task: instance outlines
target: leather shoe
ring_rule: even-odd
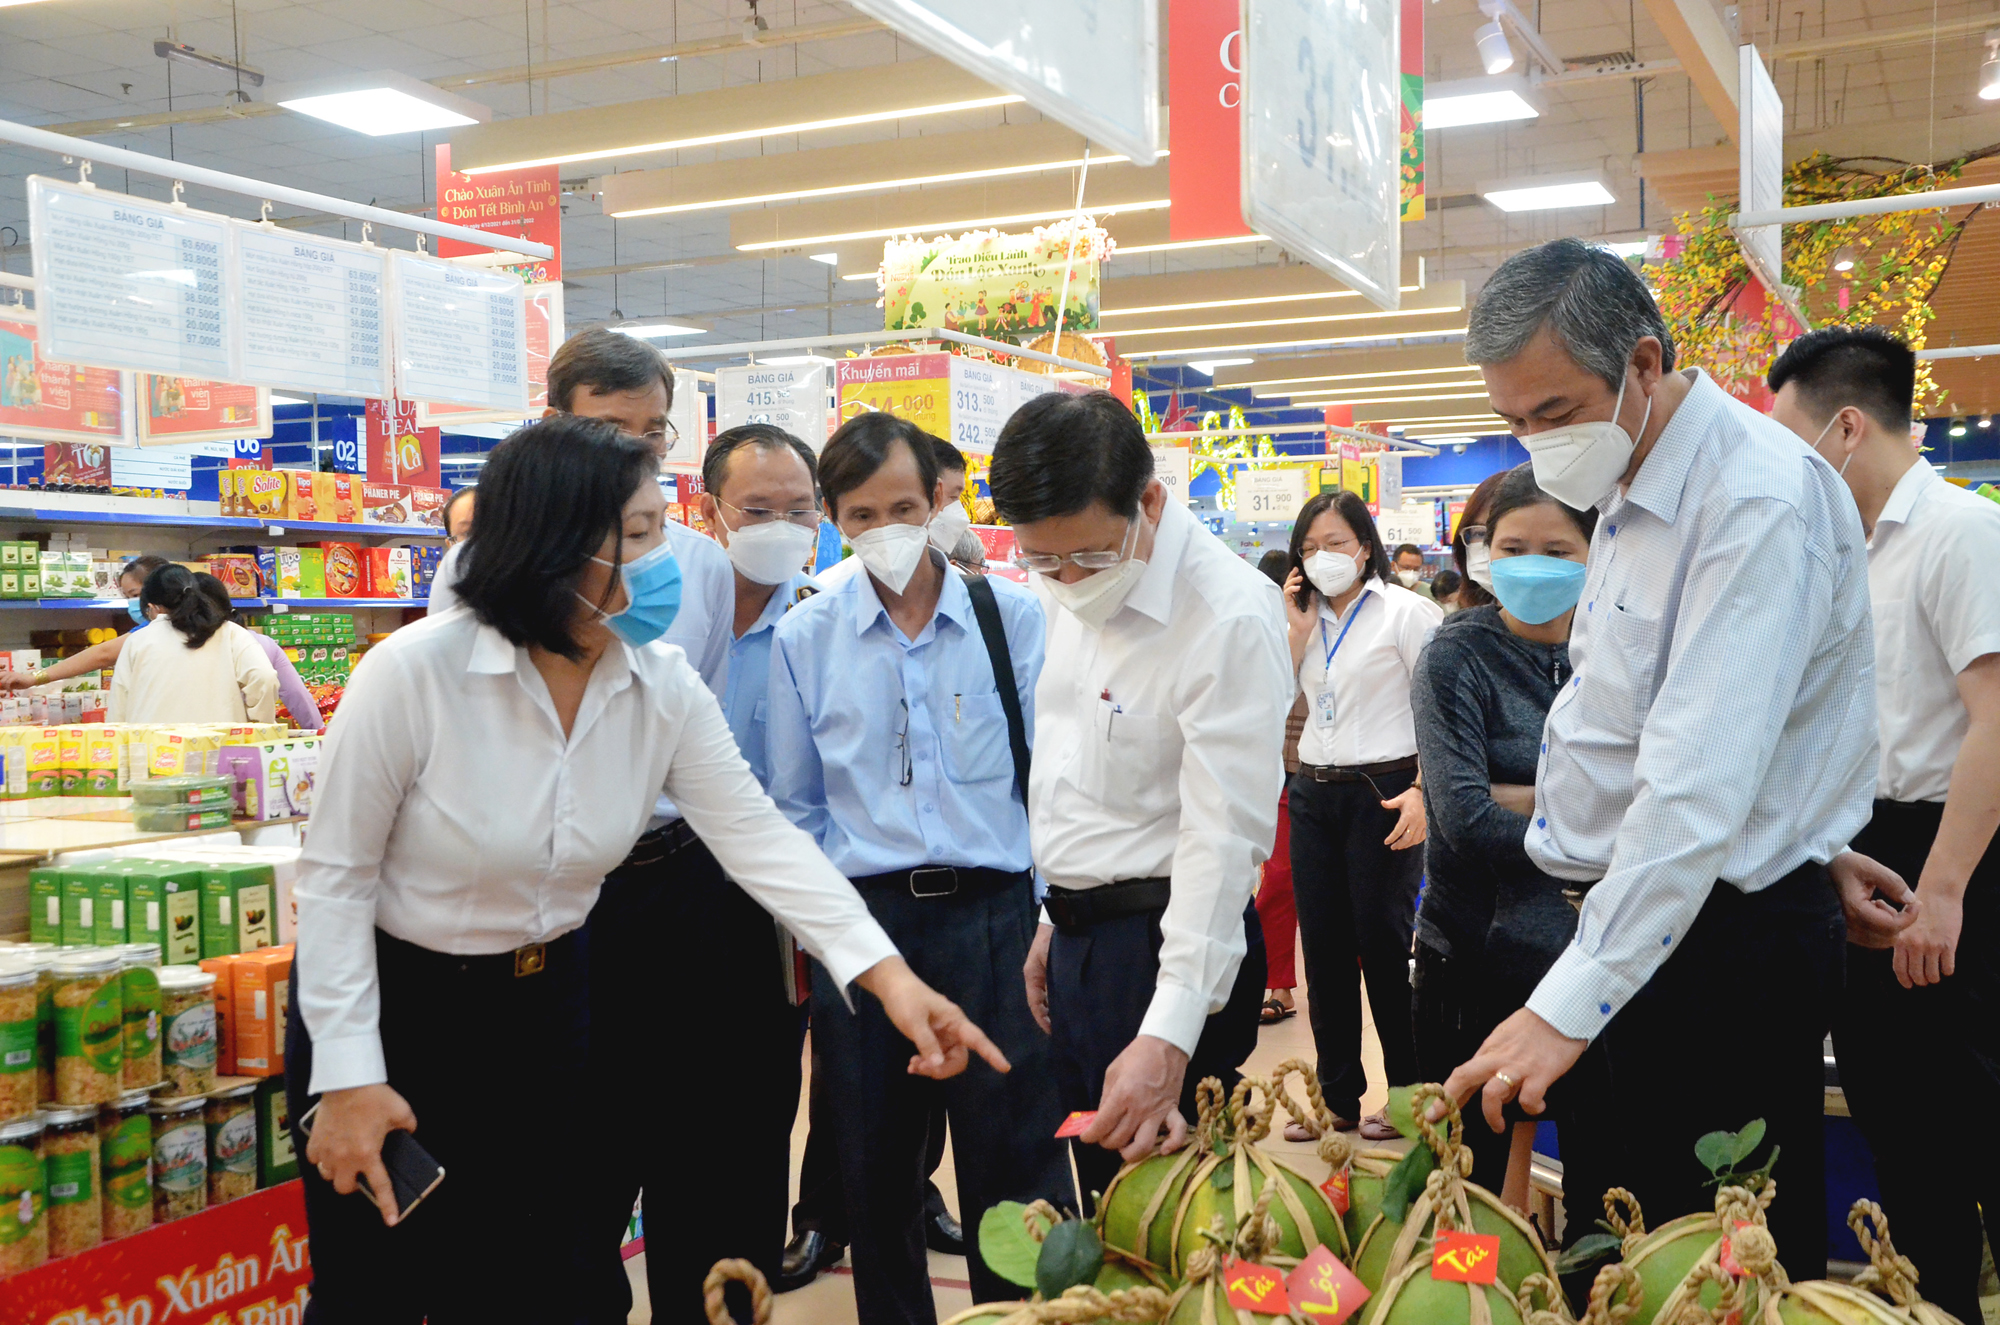
[[[839,1264],[846,1254],[845,1245],[830,1241],[821,1231],[809,1229],[797,1234],[786,1247],[782,1256],[779,1275],[773,1287],[779,1293],[791,1292],[812,1283],[822,1272]]]
[[[943,1254],[961,1256],[966,1255],[967,1249],[962,1225],[947,1210],[939,1209],[935,1211],[928,1211],[925,1223],[925,1240],[929,1250]]]

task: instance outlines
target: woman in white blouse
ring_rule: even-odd
[[[1423,861],[1425,822],[1410,692],[1417,659],[1443,617],[1437,604],[1395,582],[1375,524],[1363,500],[1339,489],[1307,500],[1291,532],[1291,568],[1284,592],[1292,659],[1308,712],[1288,793],[1293,883],[1320,1075],[1327,1105],[1343,1127],[1359,1126],[1363,1138],[1386,1141],[1397,1133],[1379,1114],[1360,1119],[1360,1102],[1368,1086],[1363,1068],[1360,981],[1365,977],[1372,1020],[1381,1044],[1388,1086],[1417,1081],[1408,968]]]
[[[116,663],[107,716],[110,721],[133,723],[270,723],[275,717],[278,681],[276,672],[250,631],[230,621],[227,612],[200,590],[194,573],[174,563],[154,569],[146,578],[139,597],[140,606],[157,628],[129,633]]]
[[[897,1028],[917,1044],[910,1071],[940,1078],[964,1069],[971,1051],[1005,1071],[1006,1061],[961,1011],[913,976],[845,878],[770,803],[739,754],[718,706],[680,649],[655,643],[678,609],[679,571],[664,537],[665,508],[650,447],[604,423],[561,415],[524,428],[491,453],[462,567],[462,607],[399,630],[358,670],[327,745],[297,888],[299,926],[287,1077],[295,1121],[319,1104],[301,1148],[315,1269],[313,1321],[581,1321],[585,1269],[603,1250],[580,1245],[571,1195],[588,1188],[595,1154],[608,1147],[711,1145],[733,1089],[756,1089],[757,1062],[687,1064],[685,1090],[640,1118],[604,1107],[611,1095],[586,1078],[588,917],[603,875],[627,856],[663,788],[731,874],[836,975],[880,998]],[[382,1142],[391,1129],[410,1130],[448,1176],[406,1221],[353,1195],[358,1180],[385,1194]],[[699,934],[657,934],[655,979],[672,988],[679,952]],[[623,1046],[632,1056],[656,1052],[644,1041]]]

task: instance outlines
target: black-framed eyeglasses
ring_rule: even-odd
[[[820,521],[820,511],[816,508],[802,508],[779,511],[775,509],[756,507],[740,507],[717,497],[718,504],[727,507],[743,518],[738,523],[739,528],[781,520],[808,528],[817,528]]]

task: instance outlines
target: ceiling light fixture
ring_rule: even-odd
[[[1138,350],[1127,352],[1120,346],[1122,356],[1132,360],[1197,355],[1204,357],[1225,357],[1245,352],[1284,348],[1400,341],[1410,336],[1437,337],[1463,337],[1468,330],[1465,326],[1432,330],[1397,331],[1346,336],[1302,337],[1234,345],[1220,345],[1170,350]]]
[[[1304,403],[1317,404],[1360,405],[1429,403],[1447,401],[1487,399],[1489,394],[1483,389],[1476,392],[1380,396],[1356,399],[1323,400],[1315,398],[1308,400],[1302,396],[1293,398]]]
[[[273,406],[301,406],[309,404],[308,400],[287,395],[272,393],[268,399]]]
[[[639,339],[646,340],[688,335],[705,334],[708,329],[664,321],[647,323],[636,322],[615,326],[610,329]]]
[[[1269,237],[1261,234],[1251,234],[1240,236],[1160,243],[1145,245],[1117,247],[1112,254],[1113,258],[1160,252],[1176,251],[1236,244],[1269,242]]]
[[[1503,182],[1482,188],[1480,193],[1489,202],[1507,213],[1607,205],[1617,201],[1599,176],[1591,175]]]
[[[904,188],[1070,170],[1086,165],[1084,157],[875,180],[801,189],[618,210],[610,213],[614,218],[627,219],[726,208],[741,208],[770,203],[833,197],[860,193],[887,192]],[[1124,156],[1089,157],[1091,167],[1127,162]]]
[[[2000,100],[2000,28],[1986,31],[1984,39],[1987,54],[1980,68],[1980,83],[1978,94],[1981,99],[1991,101]]]
[[[1463,300],[1439,301],[1429,306],[1382,310],[1372,307],[1350,313],[1321,314],[1267,319],[1145,328],[1120,328],[1116,333],[1121,339],[1139,336],[1167,335],[1209,331],[1238,330],[1376,319],[1431,316],[1462,311]]]
[[[384,70],[286,86],[272,92],[272,100],[285,108],[369,136],[384,136],[480,124],[491,118],[491,109],[397,72]]]
[[[839,252],[825,252],[808,255],[809,260],[829,266],[837,266],[839,262]]]
[[[1499,123],[1537,118],[1543,112],[1528,79],[1518,74],[1428,84],[1424,90],[1422,109],[1423,128],[1429,130]]]
[[[1474,40],[1483,67],[1489,76],[1501,74],[1513,67],[1515,58],[1502,25],[1497,21],[1490,21],[1475,30]]]
[[[1285,377],[1233,382],[1231,387],[1265,387],[1296,383],[1363,381],[1377,378],[1406,377],[1464,373],[1468,367],[1461,362],[1447,366],[1359,371],[1351,373]],[[1271,366],[1281,368],[1286,365],[1282,362]]]
[[[1953,418],[1947,430],[1948,437],[1958,438],[1965,436],[1968,430],[1966,421],[1962,418]]]
[[[798,248],[870,239],[889,238],[910,233],[913,228],[907,224],[856,231],[769,240],[736,245],[738,252],[751,252]],[[921,228],[926,234],[977,229],[997,229],[1009,225],[1064,219],[1073,215],[1075,208],[1069,208],[1015,215],[982,217],[959,220],[927,222]],[[1085,209],[1096,218],[1119,213],[1167,209],[1171,204],[1169,197],[1110,206],[1090,206]]]
[[[1253,389],[1253,396],[1258,399],[1288,398],[1294,400],[1310,400],[1315,403],[1348,403],[1352,398],[1385,391],[1439,391],[1485,387],[1482,379],[1475,377],[1470,379],[1427,382],[1379,383],[1365,386],[1331,387],[1310,387],[1302,389]]]
[[[231,74],[255,86],[261,86],[265,80],[264,72],[222,56],[201,51],[191,46],[166,40],[154,40],[153,47],[156,57]]]
[[[1993,415],[1989,413],[1980,417],[1978,421],[1978,426],[1982,429],[1990,429],[1993,425]]]
[[[821,365],[830,365],[834,363],[833,359],[809,353],[808,354],[763,358],[755,361],[762,365],[776,366]]]
[[[1842,246],[1836,253],[1832,262],[1832,269],[1837,272],[1849,272],[1856,266],[1857,257],[1852,246]]]
[[[1207,376],[1213,378],[1219,368],[1253,364],[1256,360],[1251,357],[1232,357],[1219,359],[1190,361],[1187,366]]]

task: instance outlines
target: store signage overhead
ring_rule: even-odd
[[[1249,225],[1389,311],[1399,307],[1402,92],[1398,28],[1400,0],[1245,0],[1242,147],[1243,214]]]
[[[140,446],[266,438],[275,430],[268,390],[255,386],[163,375],[139,374],[136,408]]]
[[[42,352],[36,313],[17,306],[0,309],[0,434],[20,439],[107,445],[130,444],[129,377],[119,371],[51,361]]]
[[[755,365],[726,368],[717,371],[715,396],[718,431],[756,422],[776,426],[806,442],[817,453],[827,440],[828,373],[825,365]]]
[[[1081,6],[1070,0],[1018,0],[998,5],[986,0],[853,0],[855,7],[980,78],[1026,99],[1035,109],[1140,165],[1154,165],[1159,154],[1158,0],[1097,0]]]
[[[231,315],[225,271],[228,218],[41,177],[30,177],[28,187],[37,293],[48,357],[74,363],[221,379],[230,376]]]
[[[525,417],[528,407],[524,286],[513,274],[478,270],[402,252],[392,254],[391,309],[398,395],[405,400],[432,400],[509,412],[514,417]]]
[[[233,266],[239,274],[241,312],[235,376],[244,383],[374,399],[391,394],[384,291],[387,251],[367,245],[305,237],[252,224],[234,223]]]

